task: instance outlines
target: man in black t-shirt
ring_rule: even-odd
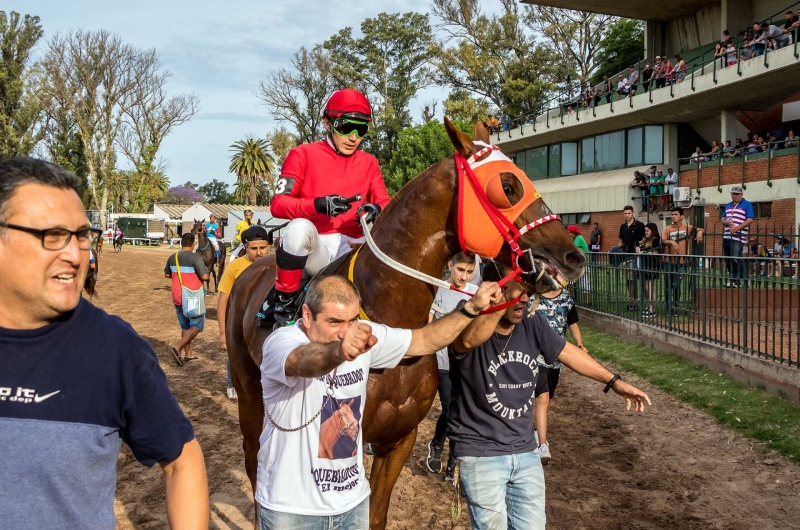
[[[457,474],[468,505],[473,530],[516,529],[545,529],[545,492],[544,475],[532,422],[536,384],[539,371],[537,358],[540,354],[548,364],[557,360],[577,372],[607,385],[606,390],[613,389],[640,413],[650,401],[646,394],[607,371],[577,346],[568,343],[551,329],[546,319],[537,313],[532,318],[524,318],[529,298],[519,283],[511,281],[504,290],[505,299],[518,301],[505,310],[478,316],[459,336],[449,349],[452,392],[447,433],[457,460]],[[508,502],[513,502],[513,511],[506,510]],[[494,265],[487,264],[486,270],[494,269]]]
[[[590,244],[589,248],[590,252],[600,252],[601,243],[602,239],[602,233],[597,222],[593,223],[593,229],[590,235]]]
[[[633,254],[638,244],[645,236],[645,226],[642,222],[635,219],[634,214],[634,210],[632,206],[626,205],[623,210],[625,221],[621,226],[619,233],[619,246],[623,247],[623,252]],[[630,311],[636,311],[638,307],[637,301],[638,297],[636,270],[633,269],[632,260],[628,260],[625,273],[626,281],[626,285],[629,295],[629,304],[626,308]]]
[[[97,308],[80,296],[89,266],[89,254],[101,231],[90,227],[80,196],[80,183],[74,175],[53,164],[30,158],[12,158],[0,162],[0,313],[0,474],[7,483],[0,495],[0,525],[5,530],[64,528],[68,529],[107,530],[115,529],[114,498],[117,462],[123,440],[137,460],[146,466],[161,465],[166,483],[166,514],[172,528],[199,530],[209,526],[209,497],[203,456],[192,427],[173,396],[153,349],[126,322]]]

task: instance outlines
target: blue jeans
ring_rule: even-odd
[[[460,467],[460,484],[468,505],[473,530],[536,530],[545,528],[545,480],[538,450],[525,453],[490,457],[456,457]]]
[[[743,259],[733,259],[742,257],[743,245],[741,241],[730,239],[723,239],[723,255],[727,257],[726,264],[730,279],[732,281],[744,280],[747,276],[746,271],[746,266]]]
[[[681,295],[680,290],[681,283],[686,270],[685,264],[667,262],[665,265],[665,274],[664,278],[665,292],[665,299],[668,312],[677,312],[679,307]]]
[[[359,505],[344,513],[334,516],[308,516],[274,511],[258,506],[258,517],[260,530],[369,530],[369,498],[365,498]]]
[[[200,316],[196,317],[188,317],[183,314],[182,305],[175,305],[176,312],[180,327],[184,331],[189,329],[192,327],[198,329],[198,331],[202,332],[204,328],[205,319],[205,315]]]

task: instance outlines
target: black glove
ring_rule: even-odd
[[[359,207],[356,213],[357,220],[362,213],[366,213],[366,223],[373,223],[376,218],[381,211],[381,207],[379,205],[372,203],[366,203]]]
[[[321,197],[314,199],[314,205],[315,209],[318,213],[332,217],[345,213],[351,209],[352,205],[344,197],[337,195],[328,195],[330,196]]]

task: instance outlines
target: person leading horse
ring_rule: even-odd
[[[276,252],[277,269],[274,315],[276,322],[285,326],[297,310],[296,296],[304,273],[313,276],[330,263],[364,241],[362,230],[357,217],[366,212],[367,222],[372,222],[390,200],[377,160],[373,156],[358,150],[368,130],[372,117],[370,104],[363,94],[353,89],[344,89],[334,93],[327,102],[323,115],[328,135],[325,140],[299,146],[290,151],[282,167],[271,206],[271,213],[277,217],[291,220],[282,232],[281,243]],[[262,325],[266,320],[266,303],[256,318],[256,325]]]

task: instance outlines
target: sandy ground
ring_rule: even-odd
[[[627,413],[619,397],[603,394],[601,386],[570,373],[563,377],[551,412],[549,436],[554,459],[546,469],[548,529],[643,529],[666,528],[714,529],[779,529],[800,528],[800,468],[758,444],[724,428],[705,414],[687,406],[632,377],[627,378],[648,391],[655,404],[644,416]],[[179,369],[167,352],[180,335],[163,269],[170,251],[165,248],[126,248],[118,255],[106,248],[101,259],[101,274],[95,304],[127,320],[154,347],[176,397],[193,424],[205,455],[211,493],[212,529],[252,529],[253,514],[250,488],[244,470],[235,403],[225,396],[225,353],[219,350],[215,295],[208,295],[206,329],[195,342],[194,351],[200,358]],[[389,529],[449,528],[452,486],[424,469],[425,444],[430,437],[439,411],[437,403],[420,426],[419,440],[396,485],[389,516]],[[116,509],[119,529],[158,529],[167,527],[163,482],[159,468],[144,468],[124,449],[119,459]],[[469,527],[466,508],[457,528]]]

